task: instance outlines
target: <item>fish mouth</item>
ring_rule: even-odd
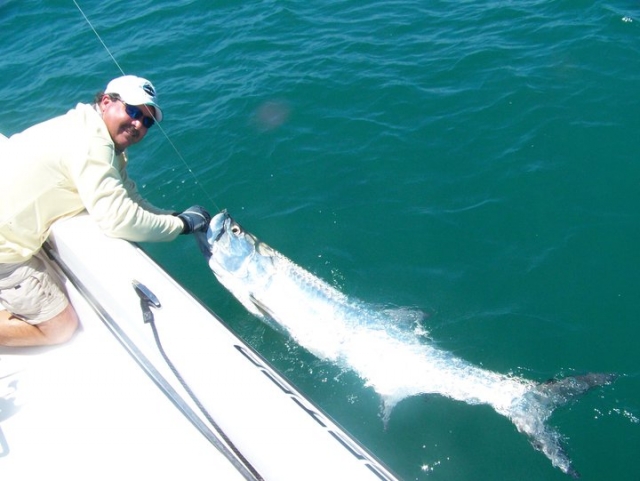
[[[232,220],[226,209],[224,209],[213,217],[210,223],[208,241],[212,245],[220,239],[224,233],[228,231]]]

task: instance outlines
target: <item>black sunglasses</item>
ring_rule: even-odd
[[[145,116],[142,110],[138,107],[130,105],[124,102],[122,102],[125,108],[125,110],[129,117],[135,120],[140,120],[144,127],[148,129],[154,125],[155,119],[151,117]]]

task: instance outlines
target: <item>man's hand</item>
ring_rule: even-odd
[[[211,220],[210,214],[202,207],[198,205],[194,205],[177,215],[182,220],[184,227],[181,234],[189,234],[200,231],[204,233],[207,229]]]

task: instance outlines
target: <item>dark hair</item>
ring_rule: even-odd
[[[96,94],[94,98],[94,102],[96,105],[100,103],[102,99],[105,95],[108,95],[112,101],[122,100],[121,99],[119,95],[120,94],[106,94],[102,91],[101,91]]]

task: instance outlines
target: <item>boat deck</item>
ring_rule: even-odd
[[[113,337],[77,292],[73,296],[73,304],[80,312],[83,328],[70,343],[54,348],[0,349],[0,415],[0,471],[2,478],[15,481],[45,479],[53,474],[71,480],[133,479],[138,476],[144,479],[214,479],[237,480],[245,479],[235,467],[200,433],[192,426],[166,396],[158,395],[157,387]]]

